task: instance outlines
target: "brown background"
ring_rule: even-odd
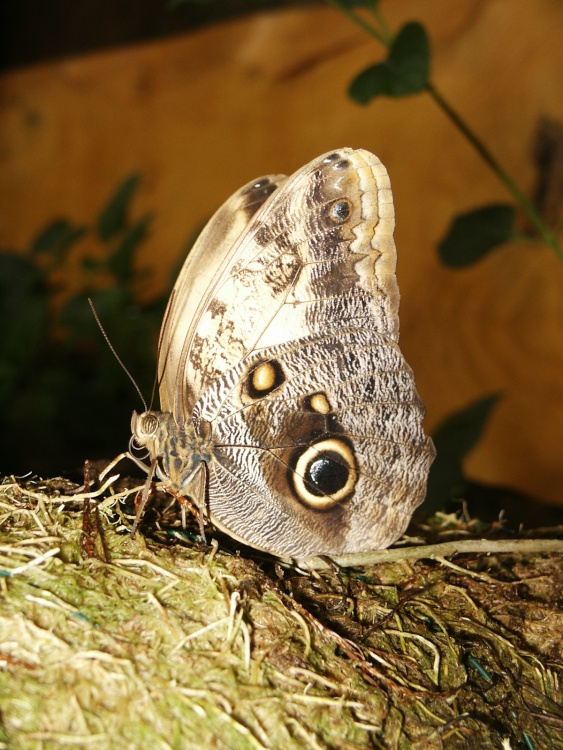
[[[132,171],[142,172],[142,188],[134,208],[155,210],[151,238],[143,247],[139,261],[153,269],[153,289],[159,289],[190,234],[236,187],[263,173],[292,171],[319,153],[341,146],[365,147],[379,155],[389,170],[395,194],[403,350],[414,369],[420,392],[427,406],[430,430],[448,413],[489,392],[504,392],[483,438],[466,463],[473,479],[515,487],[555,502],[563,500],[563,266],[548,248],[532,243],[507,245],[469,270],[447,270],[439,264],[435,248],[453,215],[485,203],[511,200],[499,182],[426,94],[397,100],[381,99],[362,109],[344,95],[353,74],[383,55],[381,47],[331,8],[306,6],[252,15],[157,40],[10,69],[0,78],[0,244],[23,249],[41,226],[58,214],[88,222],[119,180]],[[563,7],[558,0],[459,0],[454,4],[427,0],[382,1],[381,6],[393,29],[414,18],[425,24],[432,41],[434,82],[530,196],[539,178],[532,151],[542,117],[563,124]],[[562,205],[556,176],[550,187],[554,216]]]

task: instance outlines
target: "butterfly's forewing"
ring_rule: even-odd
[[[193,339],[195,326],[205,313],[210,300],[212,300],[217,281],[231,264],[231,250],[245,233],[252,218],[269,197],[287,178],[283,175],[271,175],[252,181],[240,189],[218,209],[199,236],[188,256],[177,279],[168,304],[160,334],[158,367],[161,407],[164,411],[173,411],[179,420],[190,416],[196,399],[194,392],[195,384],[189,377],[187,372],[190,343]]]

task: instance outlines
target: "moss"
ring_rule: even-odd
[[[526,735],[537,749],[562,747],[561,675],[562,669],[561,587],[563,575],[560,555],[467,555],[452,561],[409,558],[358,568],[306,571],[251,553],[242,554],[159,532],[156,523],[153,537],[129,536],[114,501],[104,501],[97,512],[83,513],[81,504],[48,484],[23,486],[11,481],[0,487],[1,539],[0,682],[1,746],[17,750],[58,750],[62,748],[225,748],[236,750],[267,748],[468,748],[525,747]],[[417,531],[429,543],[446,530],[451,539],[452,519],[443,517]],[[465,537],[472,533],[471,525],[457,520],[454,531]]]

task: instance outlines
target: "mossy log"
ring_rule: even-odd
[[[117,493],[100,501],[63,480],[17,482],[12,479],[1,484],[0,747],[14,750],[170,748],[283,749],[415,748],[548,749],[563,747],[562,677],[563,671],[562,553],[561,527],[514,538],[501,523],[488,526],[454,516],[439,515],[418,524],[399,552],[381,553],[377,563],[354,567],[331,565],[310,571],[248,551],[236,551],[224,536],[210,545],[167,523],[171,508],[147,521],[132,539],[129,519]]]

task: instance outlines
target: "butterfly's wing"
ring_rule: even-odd
[[[250,221],[277,188],[288,178],[284,175],[270,175],[253,181],[242,187],[218,209],[202,231],[190,252],[175,283],[165,314],[159,341],[158,374],[160,389],[161,408],[165,411],[173,411],[179,421],[183,421],[183,415],[190,415],[196,399],[194,379],[189,377],[191,361],[189,354],[189,342],[193,340],[196,325],[206,311],[206,306],[212,298],[217,279],[221,278],[230,264],[230,253],[247,229]]]
[[[428,469],[435,455],[432,443],[421,427],[423,408],[415,388],[413,375],[395,342],[369,328],[352,327],[338,333],[308,337],[256,351],[215,382],[196,406],[196,415],[214,424],[215,460],[209,463],[208,509],[217,525],[248,544],[282,556],[301,557],[322,554],[334,555],[385,548],[403,533],[415,508],[424,499]],[[270,387],[260,392],[255,381],[266,383],[271,373]]]
[[[211,425],[215,456],[209,463],[208,506],[215,523],[245,542],[280,555],[339,554],[387,546],[402,533],[414,508],[422,501],[434,447],[421,428],[423,410],[415,390],[413,375],[398,349],[398,290],[395,276],[394,213],[388,175],[378,159],[367,151],[342,149],[314,160],[289,178],[275,180],[276,186],[245,224],[239,218],[241,205],[251,204],[252,183],[230,199],[221,210],[230,220],[214,219],[185,266],[175,290],[160,345],[161,398],[163,409],[172,411],[178,423],[204,420]],[[236,226],[225,245],[219,235],[222,226]]]
[[[395,276],[396,254],[393,238],[394,212],[389,180],[385,168],[375,156],[364,150],[343,149],[317,158],[287,179],[282,176],[263,178],[248,184],[230,198],[211,220],[188,257],[174,289],[161,336],[159,351],[159,378],[162,409],[173,411],[178,421],[190,413],[196,400],[212,382],[255,349],[297,339],[307,333],[335,331],[348,324],[369,326],[397,341],[399,294]]]

